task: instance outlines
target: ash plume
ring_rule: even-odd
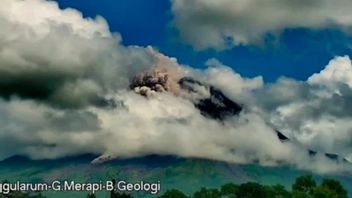
[[[130,88],[135,91],[135,92],[145,96],[149,96],[156,92],[163,92],[168,91],[178,95],[180,90],[180,86],[178,82],[181,77],[186,73],[185,69],[180,67],[175,60],[165,56],[151,48],[148,48],[151,55],[155,58],[155,62],[153,66],[149,70],[134,77],[130,85]]]
[[[157,70],[152,71],[136,76],[130,86],[136,93],[147,96],[153,92],[162,92],[169,91],[172,89],[170,85],[171,80],[169,80],[169,75],[167,72],[159,70],[155,69]]]
[[[159,70],[155,70],[150,72],[144,73],[139,75],[134,78],[130,86],[130,87],[134,92],[143,96],[150,97],[158,92],[170,92],[174,94],[190,100],[194,103],[195,107],[200,110],[201,114],[207,117],[223,120],[225,117],[235,115],[242,111],[242,107],[238,104],[227,97],[218,89],[212,86],[204,84],[190,77],[185,77],[176,82],[175,80],[168,77],[173,75],[170,75],[166,72],[160,72]]]
[[[223,120],[225,117],[235,115],[242,111],[242,106],[225,96],[223,92],[215,87],[201,82],[189,76],[184,76],[188,73],[185,69],[180,67],[174,60],[167,57],[162,54],[157,52],[151,48],[149,48],[150,53],[154,55],[156,63],[151,69],[135,76],[132,80],[130,87],[135,93],[148,97],[152,96],[158,92],[168,92],[172,93],[176,96],[180,96],[193,102],[195,106],[201,113],[203,115],[211,118]]]

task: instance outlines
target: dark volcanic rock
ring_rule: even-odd
[[[201,100],[196,104],[195,105],[201,112],[205,116],[221,120],[228,116],[230,116],[238,114],[242,109],[242,107],[236,103],[227,98],[222,92],[218,90],[213,87],[210,87],[210,94],[211,94],[210,98],[203,99]]]
[[[282,133],[280,131],[276,130],[277,135],[280,140],[284,142],[285,141],[289,141],[289,138]]]
[[[222,120],[228,116],[236,115],[240,113],[242,111],[242,107],[238,104],[231,100],[227,97],[219,90],[212,86],[206,85],[200,82],[188,77],[187,77],[180,79],[179,83],[182,89],[185,89],[191,92],[197,92],[193,85],[207,87],[209,88],[210,97],[206,98],[198,99],[200,100],[196,101],[195,105],[201,112],[204,116],[216,119]]]

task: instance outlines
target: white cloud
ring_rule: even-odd
[[[352,66],[350,58],[348,56],[345,56],[341,57],[337,57],[329,62],[329,63],[324,70],[317,74],[312,75],[308,80],[308,83],[313,85],[317,85],[326,86],[332,89],[336,89],[340,84],[345,84],[352,88]]]
[[[247,78],[243,77],[239,74],[234,71],[229,67],[224,65],[216,59],[212,59],[207,61],[208,69],[205,70],[206,75],[205,81],[210,84],[220,89],[229,97],[233,100],[237,102],[242,104],[246,104],[247,106],[251,106],[250,102],[254,96],[251,95],[254,90],[260,89],[264,86],[263,77],[259,76],[252,78]]]
[[[66,29],[74,34],[88,38],[97,37],[95,36],[112,37],[105,19],[98,17],[95,20],[91,19],[83,19],[81,13],[73,9],[59,10],[56,2],[43,2],[43,0],[28,0],[24,1],[18,0],[3,0],[1,4],[6,5],[0,8],[0,14],[2,19],[8,21],[13,25],[12,28],[17,25],[17,28],[28,28],[28,34],[38,34],[42,36],[48,35],[55,26],[61,26],[62,29]],[[14,37],[24,32],[13,32],[12,36]],[[30,32],[31,30],[35,32]]]
[[[7,6],[0,7],[0,95],[7,97],[14,94],[24,98],[36,97],[61,107],[72,106],[81,106],[88,102],[98,100],[100,96],[119,88],[128,86],[129,80],[137,72],[151,66],[152,57],[145,49],[135,46],[127,47],[120,45],[120,35],[110,32],[105,20],[101,16],[94,19],[89,19],[82,18],[82,13],[72,9],[60,10],[56,2],[40,0],[5,0],[0,3]],[[75,88],[76,99],[82,98],[82,101],[69,98],[56,96],[61,94],[70,95],[64,92],[68,88]]]
[[[184,40],[188,43],[199,49],[213,48],[222,49],[236,45],[243,44],[254,44],[262,41],[266,33],[277,34],[287,28],[308,28],[317,29],[337,26],[347,30],[352,24],[352,16],[350,9],[352,2],[348,0],[338,0],[334,1],[326,0],[219,0],[215,1],[209,0],[172,0],[172,11],[175,17],[174,22]]]
[[[349,57],[345,56],[343,57],[337,57],[329,62],[326,68],[319,73],[315,74],[308,78],[307,82],[301,82],[290,79],[280,79],[277,83],[266,86],[257,96],[259,104],[269,113],[268,117],[275,126],[293,139],[301,143],[307,147],[327,153],[335,153],[344,156],[349,156],[352,152],[351,142],[352,132],[352,127],[351,123],[352,115],[350,111],[352,107],[351,98],[352,88],[349,81],[352,77],[352,65]]]

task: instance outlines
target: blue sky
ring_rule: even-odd
[[[277,40],[275,43],[268,44],[264,46],[238,46],[229,50],[219,51],[209,49],[200,51],[195,50],[189,45],[184,43],[180,38],[176,29],[172,24],[173,17],[171,11],[171,2],[159,0],[131,0],[127,1],[105,0],[57,0],[61,8],[71,7],[80,10],[85,17],[94,17],[97,15],[101,15],[108,21],[111,31],[118,32],[122,35],[124,45],[139,45],[143,46],[152,45],[168,56],[176,57],[181,64],[188,64],[194,67],[203,68],[206,61],[211,58],[216,58],[244,76],[251,77],[259,75],[263,76],[266,82],[272,82],[282,75],[300,80],[304,80],[312,74],[319,71],[325,67],[329,60],[338,55],[352,55],[350,48],[352,39],[337,29],[332,28],[320,30],[302,29],[286,29]]]

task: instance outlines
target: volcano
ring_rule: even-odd
[[[200,111],[200,114],[207,118],[222,121],[229,117],[236,116],[240,114],[243,111],[244,107],[226,96],[221,90],[211,85],[202,82],[190,77],[183,77],[176,81],[177,78],[173,77],[173,75],[168,73],[167,70],[162,71],[158,70],[138,75],[132,81],[130,88],[137,93],[146,97],[149,97],[154,94],[160,92],[171,92],[177,95],[181,95],[185,98],[191,100],[196,108]],[[345,158],[333,153],[324,153],[323,155],[327,158],[338,163],[350,163],[350,161]],[[282,143],[290,142],[294,142],[282,132],[276,129],[272,129],[275,131],[278,138]],[[319,152],[308,148],[306,153],[311,157],[315,157]]]
[[[209,92],[209,96],[204,98],[199,99],[195,101],[195,107],[200,110],[201,114],[207,117],[215,119],[222,120],[229,116],[237,115],[241,112],[243,108],[238,104],[230,99],[226,96],[218,89],[212,86],[206,85],[192,78],[188,77],[183,77],[185,78],[180,79],[179,83],[182,89],[186,90],[189,92],[197,92],[197,89],[194,89],[195,86],[201,86],[206,87]]]

